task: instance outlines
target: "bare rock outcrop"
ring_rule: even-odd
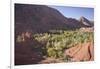
[[[70,48],[64,51],[66,52],[64,54],[71,57],[71,61],[93,61],[94,59],[94,47],[92,42],[88,42],[90,43],[86,43],[75,46]]]

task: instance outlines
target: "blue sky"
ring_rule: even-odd
[[[78,19],[82,16],[83,16],[88,19],[90,20],[94,20],[94,9],[92,8],[79,7],[75,7],[61,6],[48,6],[54,8],[61,12],[65,17],[69,17]]]

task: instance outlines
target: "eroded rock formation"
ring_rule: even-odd
[[[87,61],[94,60],[94,47],[92,42],[88,42],[90,43],[86,43],[75,46],[70,48],[64,51],[66,52],[64,54],[71,57],[71,61]]]

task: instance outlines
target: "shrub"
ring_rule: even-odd
[[[64,50],[73,46],[75,46],[81,43],[89,42],[93,41],[93,32],[81,32],[77,30],[78,31],[57,31],[57,33],[52,32],[54,33],[48,33],[38,34],[34,34],[34,38],[41,43],[44,43],[45,45],[43,49],[44,50],[48,53],[46,55],[50,57],[59,58],[60,57],[64,57],[63,54],[63,52]]]

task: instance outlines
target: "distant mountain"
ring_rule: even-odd
[[[90,21],[84,17],[82,17],[84,16],[80,17],[79,21],[83,24],[87,26],[88,27],[92,27],[93,26],[93,22],[91,21]]]
[[[44,32],[46,32],[50,30],[73,30],[78,29],[82,27],[91,27],[92,25],[89,20],[88,21],[85,17],[81,17],[80,20],[78,20],[71,18],[64,17],[59,11],[53,8],[43,5],[35,5],[19,4],[15,4],[15,30],[16,34],[20,34],[19,33],[29,30],[28,31],[30,30],[37,33]]]

